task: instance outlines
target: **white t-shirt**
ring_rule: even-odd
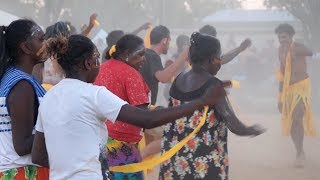
[[[45,95],[39,108],[38,118],[36,126],[36,130],[44,133],[49,158],[50,170],[50,180],[75,179],[75,180],[102,179],[101,165],[99,159],[100,149],[104,149],[108,135],[104,120],[108,119],[114,122],[116,120],[122,106],[128,104],[113,94],[104,87],[97,86],[74,79],[64,79],[55,86]]]

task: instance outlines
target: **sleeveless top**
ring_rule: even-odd
[[[0,173],[10,169],[22,167],[29,165],[32,165],[31,155],[19,156],[16,152],[13,145],[12,132],[11,120],[9,112],[8,97],[12,89],[16,84],[22,80],[26,80],[28,82],[33,86],[34,92],[37,98],[37,101],[40,102],[40,99],[44,96],[46,92],[44,88],[37,82],[37,80],[28,74],[21,70],[16,67],[9,67],[4,74],[0,82],[0,141],[1,145],[0,150]]]

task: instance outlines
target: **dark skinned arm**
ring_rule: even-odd
[[[15,85],[11,91],[8,97],[9,113],[12,120],[12,131],[13,145],[16,152],[19,156],[23,156],[31,153],[32,146],[34,137],[32,133],[34,125],[34,121],[36,116],[35,114],[35,95],[34,90],[31,84],[25,80],[22,80]]]
[[[170,65],[164,69],[162,70],[157,71],[154,75],[158,81],[162,83],[166,83],[170,82],[170,81],[182,67],[184,67],[186,61],[188,60],[189,48],[185,48],[175,61]]]
[[[251,40],[249,39],[245,39],[240,45],[240,46],[226,53],[221,56],[222,62],[222,64],[226,64],[230,62],[237,56],[251,45]]]
[[[225,95],[225,92],[222,86],[217,87],[210,87],[206,93],[203,97],[197,100],[192,101],[189,103],[179,106],[171,108],[164,108],[156,109],[151,111],[142,109],[132,106],[128,105],[124,105],[121,109],[117,119],[121,119],[121,121],[143,128],[148,129],[154,128],[168,123],[185,116],[191,115],[195,110],[200,109],[207,105],[211,106],[216,103],[219,99]]]
[[[144,104],[140,105],[135,106],[141,109],[148,109],[148,105],[150,104]]]
[[[92,30],[94,26],[87,26],[84,31],[81,32],[81,35],[88,37],[89,37],[89,35]]]
[[[90,33],[94,27],[95,25],[95,21],[97,17],[97,14],[92,14],[90,17],[89,25],[80,33],[84,36],[89,37]]]
[[[135,30],[132,32],[130,33],[136,35],[142,31],[145,30],[147,30],[151,24],[152,23],[147,23],[143,24],[143,25],[139,27]]]
[[[229,130],[233,133],[240,136],[256,136],[261,134],[265,131],[263,129],[256,125],[247,127],[247,126],[242,123],[237,117],[232,109],[227,97],[226,98],[222,98],[214,107],[218,115],[218,117],[223,119],[223,121],[225,121]]]
[[[33,163],[44,167],[48,167],[49,168],[48,154],[47,151],[45,141],[44,133],[36,131],[36,132],[33,144],[32,151],[32,161]]]

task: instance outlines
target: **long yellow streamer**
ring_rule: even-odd
[[[146,48],[150,48],[151,46],[150,36],[152,29],[153,29],[151,25],[150,25],[147,30],[144,38],[144,44]]]
[[[153,168],[153,167],[158,165],[169,159],[173,156],[190,140],[201,128],[204,124],[206,120],[209,107],[208,109],[207,105],[204,109],[202,118],[199,123],[197,127],[186,137],[169,150],[163,153],[160,157],[156,157],[146,160],[143,161],[139,163],[127,164],[129,165],[115,166],[109,167],[110,171],[126,173],[130,173],[137,172]]]

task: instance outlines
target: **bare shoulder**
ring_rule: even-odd
[[[30,93],[32,98],[33,90],[33,88],[31,84],[29,82],[25,80],[22,80],[18,82],[12,89],[9,96],[9,100],[12,98],[10,97],[14,97],[18,96],[19,98],[22,97],[30,97]]]

